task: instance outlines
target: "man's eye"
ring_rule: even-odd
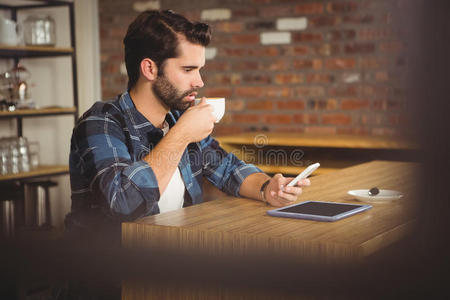
[[[189,72],[193,70],[192,68],[185,68],[185,70],[184,68],[185,72]]]

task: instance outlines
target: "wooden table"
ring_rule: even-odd
[[[265,212],[271,208],[258,201],[240,198],[226,197],[175,211],[148,217],[136,221],[123,224],[122,240],[125,247],[143,246],[156,247],[168,247],[172,249],[201,251],[217,254],[249,254],[259,251],[296,256],[300,258],[317,259],[321,261],[342,261],[355,258],[361,259],[387,246],[402,237],[411,227],[415,219],[416,189],[420,165],[414,163],[379,161],[374,161],[311,178],[312,186],[306,188],[298,201],[310,200],[352,203],[362,203],[347,194],[347,190],[377,187],[385,189],[394,189],[405,193],[403,198],[393,202],[380,204],[374,203],[373,208],[365,212],[334,222],[326,222],[270,217]]]

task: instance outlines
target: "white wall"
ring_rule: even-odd
[[[75,0],[75,11],[78,83],[79,105],[79,110],[81,114],[101,97],[100,76],[99,43],[97,0]],[[32,97],[39,106],[57,105],[62,106],[72,106],[73,100],[73,93],[71,59],[67,57],[60,57],[56,58],[29,58],[20,61],[31,73],[30,81]],[[27,118],[23,120],[23,135],[32,141],[40,141],[40,159],[42,164],[68,164],[68,159],[70,147],[70,138],[75,119],[71,116],[57,116],[59,117]],[[69,176],[66,175],[52,178],[58,182],[58,187],[51,188],[52,221],[57,227],[62,227],[64,216],[70,209],[70,191]],[[64,47],[70,46],[68,9],[60,7],[39,9],[39,13],[51,15],[55,20],[56,26],[57,46]],[[16,129],[16,122],[12,121],[0,121],[0,136],[6,136],[15,135]],[[12,67],[12,61],[1,61],[0,66],[0,73]],[[17,21],[22,22],[28,14],[37,12],[38,10],[21,11]]]

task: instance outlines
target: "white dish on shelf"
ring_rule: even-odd
[[[349,195],[353,196],[357,199],[364,202],[375,203],[384,203],[399,199],[404,196],[401,192],[393,190],[380,189],[379,194],[372,196],[368,195],[369,189],[360,189],[358,190],[351,190],[347,192]]]

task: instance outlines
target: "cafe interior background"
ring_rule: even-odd
[[[213,29],[213,40],[206,50],[206,66],[202,72],[205,86],[200,95],[226,98],[226,114],[214,131],[216,137],[245,132],[254,132],[341,135],[339,134],[404,138],[417,134],[413,120],[415,110],[406,93],[405,82],[410,71],[405,52],[408,48],[409,22],[407,0],[319,0],[313,1],[259,0],[192,0],[188,1],[166,0],[145,1],[129,0],[74,0],[78,105],[77,114],[81,115],[96,101],[115,97],[126,89],[127,78],[123,58],[122,40],[128,25],[139,12],[148,9],[172,9],[192,19],[209,23]],[[29,98],[39,107],[72,107],[74,98],[71,58],[66,56],[20,59],[20,63],[29,73],[27,79]],[[23,135],[30,142],[39,142],[39,163],[43,165],[67,165],[74,116],[69,114],[28,118],[23,118]],[[70,190],[68,173],[50,178],[58,185],[49,188],[52,227],[58,232],[62,231],[64,217],[70,209]],[[52,16],[55,28],[55,47],[60,48],[70,47],[70,25],[67,8],[55,7],[23,10],[18,15],[18,23],[23,24],[28,16],[36,14]],[[16,136],[17,124],[15,119],[0,118],[0,137]],[[14,60],[2,57],[0,61],[0,74],[14,69]],[[34,1],[15,1],[1,0],[0,4],[37,3]],[[9,11],[1,8],[0,13],[5,18],[11,18]]]

